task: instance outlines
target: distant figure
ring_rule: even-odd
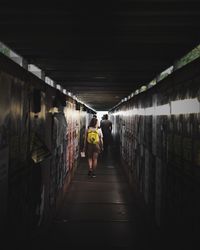
[[[89,125],[87,130],[86,131],[84,145],[84,152],[86,152],[86,156],[88,157],[88,165],[89,169],[88,174],[90,177],[96,177],[95,172],[96,167],[99,153],[103,150],[103,144],[101,131],[98,128],[98,121],[96,118],[92,118]]]
[[[102,118],[100,125],[101,131],[102,129],[103,138],[104,152],[107,153],[109,145],[111,144],[112,140],[112,122],[108,119],[108,115],[106,113]]]

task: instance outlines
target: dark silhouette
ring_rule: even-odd
[[[100,127],[102,131],[103,137],[104,153],[106,154],[108,151],[109,146],[111,145],[112,139],[112,122],[108,119],[108,115],[106,113],[102,118],[101,122],[100,123]]]

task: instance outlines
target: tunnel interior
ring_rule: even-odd
[[[45,74],[58,84],[75,95],[96,110],[109,110],[127,96],[152,80],[160,73],[173,65],[175,61],[179,59],[199,44],[199,1],[171,1],[167,0],[161,1],[143,1],[117,0],[95,5],[94,3],[86,2],[77,4],[70,1],[66,3],[31,4],[19,3],[2,3],[0,12],[1,34],[1,41],[11,48],[25,59],[27,63],[38,66]]]
[[[172,241],[176,240],[178,246],[197,241],[199,232],[200,186],[200,84],[200,42],[199,35],[200,5],[198,1],[158,0],[153,1],[117,0],[100,4],[88,3],[77,4],[73,1],[65,3],[14,3],[2,2],[0,10],[1,37],[0,44],[0,197],[1,203],[0,210],[1,232],[20,241],[36,237],[41,233],[43,244],[66,244],[72,234],[70,244],[81,246],[90,244],[82,239],[89,233],[94,235],[103,232],[101,245],[130,247],[135,244],[141,248],[146,241],[159,249],[168,238],[170,247]],[[80,158],[83,149],[85,132],[93,115],[97,114],[99,123],[104,113],[109,114],[109,119],[112,123],[112,142],[110,159],[105,160],[100,154],[96,179],[88,182],[86,158]],[[100,207],[104,211],[105,217],[99,213]],[[110,193],[106,194],[106,187],[111,188]],[[91,220],[88,210],[93,215]],[[32,244],[37,248],[39,243]],[[144,214],[140,215],[140,207]],[[106,207],[111,208],[106,213]],[[81,235],[81,229],[86,231]],[[144,231],[143,226],[149,227]],[[112,232],[110,240],[108,235]]]

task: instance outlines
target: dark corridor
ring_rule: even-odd
[[[0,46],[0,235],[7,246],[19,242],[19,247],[31,248],[64,247],[99,245],[137,248],[180,249],[195,249],[194,244],[199,245],[200,207],[200,24],[200,2],[196,0],[120,0],[92,3],[85,1],[79,4],[74,1],[41,3],[14,1],[1,1],[0,10],[0,25],[1,29]],[[86,159],[81,158],[85,132],[94,114],[100,112],[107,113],[112,125],[112,133],[113,143],[116,147],[105,161],[100,156],[96,179],[88,178]]]
[[[33,240],[32,248],[35,249],[40,246],[45,248],[64,249],[68,247],[87,247],[91,248],[102,247],[118,247],[136,249],[143,249],[155,246],[155,231],[142,210],[138,206],[136,198],[131,192],[124,174],[123,170],[119,164],[119,159],[115,159],[110,151],[106,159],[101,156],[96,173],[96,178],[87,176],[88,169],[85,157],[81,162],[71,183],[70,187],[65,196],[62,206],[57,212],[49,229]]]
[[[132,191],[126,176],[117,156],[116,151],[109,151],[106,157],[101,154],[96,172],[96,177],[92,177],[88,176],[88,168],[86,158],[82,158],[79,166],[59,208],[52,219],[51,223],[32,237],[25,239],[13,238],[10,244],[23,249],[29,249],[33,250],[40,249],[77,249],[77,247],[86,247],[90,249],[101,247],[109,248],[132,249],[140,250],[145,249],[193,249],[198,242],[198,237],[190,227],[186,229],[187,225],[183,222],[182,227],[175,228],[173,224],[169,224],[164,230],[160,230],[154,222],[154,220],[145,208],[137,194]]]

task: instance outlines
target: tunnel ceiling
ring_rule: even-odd
[[[96,110],[106,110],[112,107],[122,99],[142,85],[149,82],[159,73],[170,66],[176,60],[200,43],[200,4],[196,1],[168,1],[164,0],[160,1],[142,0],[138,1],[124,0],[106,1],[92,1],[88,4],[84,0],[82,6],[74,1],[65,1],[65,4],[55,1],[49,1],[48,5],[27,1],[27,4],[20,4],[18,1],[1,3],[0,11],[1,41],[32,63],[44,70],[46,74],[69,91],[88,104]]]

